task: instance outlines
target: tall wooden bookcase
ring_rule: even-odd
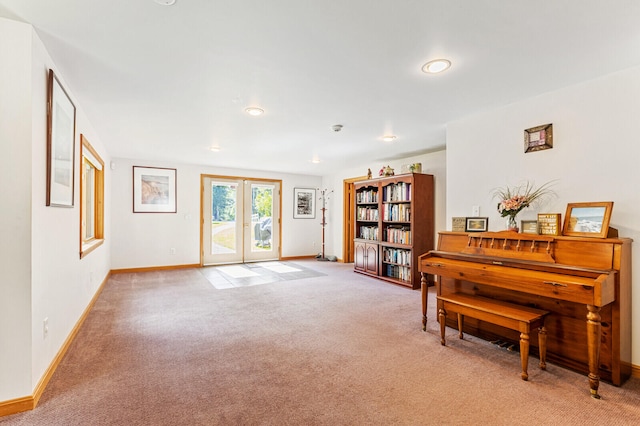
[[[354,224],[354,271],[376,277],[414,289],[420,288],[420,275],[418,271],[418,257],[434,248],[434,180],[433,175],[414,173],[355,182],[356,202]]]

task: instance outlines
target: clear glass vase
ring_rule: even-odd
[[[519,232],[519,229],[516,217],[516,215],[511,215],[507,216],[506,226],[508,231]]]

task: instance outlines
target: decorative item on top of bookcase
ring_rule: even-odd
[[[569,203],[567,206],[562,235],[575,236],[605,238],[608,236],[610,218],[614,202],[586,202],[584,203]]]
[[[401,172],[402,174],[409,173],[422,173],[422,163],[412,163],[408,164],[403,164],[401,167]]]
[[[455,232],[464,232],[466,228],[466,217],[452,217],[452,231]]]
[[[560,235],[562,223],[561,222],[561,213],[538,213],[538,222],[539,234],[544,235]]]
[[[389,166],[384,166],[386,167],[382,167],[379,172],[379,176],[383,177],[387,177],[394,176],[394,169]]]
[[[552,124],[546,124],[527,129],[524,132],[524,151],[525,153],[538,151],[553,148],[553,128]]]
[[[521,220],[521,225],[520,227],[521,233],[530,234],[537,234],[539,233],[538,228],[538,221],[536,220]]]
[[[484,232],[488,230],[488,217],[467,217],[465,225],[465,232]]]
[[[46,196],[46,206],[73,207],[74,203],[74,176],[76,107],[55,75],[50,68],[48,76],[47,113],[47,155]]]

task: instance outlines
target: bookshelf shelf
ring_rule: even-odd
[[[356,197],[354,255],[354,271],[372,276],[415,289],[420,287],[420,278],[417,268],[417,260],[418,256],[434,248],[434,181],[432,175],[415,173],[363,181],[355,183]]]

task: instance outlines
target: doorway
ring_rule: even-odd
[[[233,177],[202,175],[201,184],[202,188],[201,209],[201,265],[209,265],[276,260],[280,259],[280,213],[281,199],[280,195],[281,181]]]

